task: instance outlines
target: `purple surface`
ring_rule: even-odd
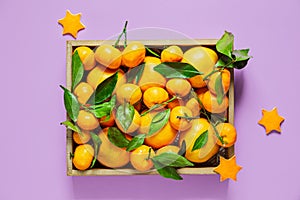
[[[0,5],[1,31],[1,97],[1,133],[0,200],[41,199],[45,200],[94,199],[137,199],[236,200],[270,199],[277,200],[300,200],[299,170],[300,160],[297,146],[300,140],[298,120],[300,108],[299,103],[299,61],[300,31],[299,27],[300,13],[300,0],[277,1],[240,1],[236,0],[224,1],[211,0],[207,1],[171,1],[167,0],[139,1],[73,1],[59,0],[47,1],[29,0],[25,1],[1,0]],[[225,30],[232,31],[236,37],[235,46],[239,48],[250,48],[253,57],[246,69],[236,73],[236,92],[235,123],[238,133],[236,148],[237,162],[245,168],[238,174],[238,182],[228,181],[219,184],[219,176],[184,176],[184,180],[180,182],[164,179],[158,176],[104,177],[67,177],[65,158],[65,128],[58,124],[66,118],[62,101],[62,92],[57,85],[65,83],[65,43],[73,37],[61,35],[62,28],[56,21],[65,15],[66,9],[70,9],[73,13],[82,12],[82,21],[88,28],[78,33],[78,39],[105,39],[120,31],[125,20],[129,20],[129,29],[148,27],[162,27],[177,30],[193,38],[219,38]],[[282,135],[276,133],[266,136],[262,127],[256,123],[261,117],[261,108],[272,109],[274,105],[278,107],[279,114],[286,118],[282,126]]]

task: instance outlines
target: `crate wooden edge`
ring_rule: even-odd
[[[139,172],[133,169],[92,169],[83,171],[77,170],[72,170],[71,172],[72,176],[119,176],[138,175],[158,175],[158,173],[155,169],[145,172]],[[178,169],[179,174],[184,175],[197,175],[195,174],[202,175],[209,175],[216,174],[214,171],[214,167],[208,167],[204,168],[184,168]]]
[[[73,151],[72,131],[67,130],[67,153],[66,157],[67,161],[67,176],[97,176],[120,175],[153,175],[158,174],[155,169],[150,171],[142,173],[132,169],[91,169],[83,171],[77,170],[73,168],[72,160],[70,159],[70,155]],[[107,44],[114,44],[113,40],[71,40],[66,43],[67,48],[66,69],[67,67],[66,79],[67,77],[66,87],[71,90],[71,80],[72,56],[72,51],[73,47],[82,46],[82,45],[89,46],[99,46],[104,42]],[[143,44],[155,46],[156,45],[180,45],[184,46],[195,45],[214,45],[217,43],[217,39],[195,39],[191,42],[190,40],[140,40]],[[228,119],[229,123],[234,124],[234,71],[235,70],[231,69],[231,81],[229,91],[229,102]],[[179,174],[215,174],[214,167],[205,167],[201,168],[184,168],[178,169]],[[229,159],[234,155],[234,146],[232,146],[227,149]],[[120,45],[123,45],[122,41],[120,41]]]
[[[154,45],[152,46],[159,45],[215,45],[217,41],[217,39],[196,39],[192,40],[138,40],[140,41],[145,45]],[[67,43],[74,47],[85,45],[86,46],[98,46],[102,44],[102,43],[109,44],[113,44],[116,42],[113,40],[69,40],[71,41],[67,41]],[[119,45],[123,45],[123,41],[120,41]]]

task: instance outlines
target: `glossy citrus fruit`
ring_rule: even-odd
[[[222,144],[222,143],[218,138],[217,143],[217,144],[224,147],[229,147],[233,145],[236,141],[237,135],[235,127],[232,124],[228,123],[219,123],[216,128],[220,136],[223,140],[224,144]]]
[[[74,92],[75,96],[77,96],[78,102],[82,104],[84,104],[88,101],[92,94],[93,94],[94,90],[92,86],[85,82],[81,82],[75,87]]]
[[[218,59],[218,57],[216,53],[211,49],[205,47],[200,46],[191,48],[184,53],[183,57],[182,62],[190,64],[199,71],[203,73],[203,75],[198,75],[191,78],[189,80],[193,88],[200,88],[205,86],[207,84],[203,81],[203,77],[207,75],[212,71],[214,66]]]
[[[203,101],[203,97],[206,91],[208,91],[208,88],[207,87],[203,87],[201,88],[195,90],[195,91],[198,97],[201,102]]]
[[[134,132],[139,128],[141,123],[141,119],[140,115],[137,110],[134,110],[134,115],[131,123],[127,130],[124,129],[121,124],[119,120],[119,119],[114,116],[117,127],[124,133],[129,134]]]
[[[126,78],[124,75],[124,71],[123,71],[119,69],[119,71],[117,70],[112,70],[103,66],[99,65],[98,65],[88,73],[87,78],[87,83],[91,85],[95,90],[99,84],[109,77],[110,77],[118,71],[118,81],[116,87],[116,88],[125,83],[126,82]]]
[[[192,111],[192,115],[193,117],[198,116],[200,115],[200,111],[201,107],[197,99],[195,98],[190,98],[185,105],[186,107]]]
[[[140,101],[142,97],[142,92],[139,86],[129,83],[125,83],[127,84],[122,84],[121,86],[117,88],[116,93],[117,98],[118,102],[122,104],[122,103],[127,102],[133,105]]]
[[[211,91],[206,91],[203,96],[202,101],[204,107],[208,112],[215,113],[222,113],[226,111],[228,107],[229,103],[228,101],[228,97],[226,96],[224,96],[221,104],[220,105],[217,101],[217,97],[214,95],[209,92]]]
[[[154,150],[150,147],[146,145],[143,145],[139,147],[131,152],[130,157],[130,161],[133,167],[137,170],[143,172],[150,170],[153,166],[153,163],[150,158],[151,158],[156,155],[155,154]]]
[[[143,73],[140,79],[138,84],[143,92],[147,89],[151,87],[160,87],[164,88],[166,83],[166,78],[158,72],[154,70],[154,67],[158,65],[161,61],[157,58],[153,57],[146,57],[144,60],[145,64]]]
[[[191,110],[185,106],[178,106],[174,108],[171,111],[170,115],[170,119],[169,120],[172,127],[177,130],[184,131],[188,129],[192,126],[192,120],[189,120],[185,118],[179,118],[182,117],[192,117],[193,115]]]
[[[96,49],[95,56],[96,61],[108,68],[113,69],[117,69],[120,67],[122,59],[122,53],[116,48],[111,45],[105,44],[103,44]]]
[[[161,61],[164,62],[177,62],[181,61],[182,57],[183,57],[183,53],[180,47],[175,45],[171,45],[173,46],[170,46],[163,50],[161,54]]]
[[[74,154],[73,161],[74,166],[79,170],[84,170],[88,169],[91,164],[94,157],[94,150],[92,146],[88,144],[84,144],[76,147]]]
[[[178,146],[172,145],[168,145],[166,146],[165,146],[161,148],[156,151],[156,155],[159,155],[163,153],[170,152],[174,153],[178,153],[180,149]]]
[[[90,139],[91,137],[89,132],[87,131],[82,131],[82,133],[80,134],[76,132],[73,133],[73,139],[76,144],[83,144],[87,143]]]
[[[175,79],[170,79],[166,84],[166,88],[168,92],[172,95],[178,96],[179,97],[183,97],[187,96],[190,92],[192,87],[191,88],[191,84],[186,79],[174,78]]]
[[[122,53],[122,65],[123,65],[127,67],[132,68],[137,66],[144,60],[146,52],[145,47],[141,42],[132,42],[128,44]]]
[[[210,126],[209,122],[205,119],[203,118],[199,118],[201,119],[197,119],[193,120],[193,123],[191,128],[186,131],[181,133],[180,138],[180,144],[182,144],[183,140],[185,141],[186,145],[186,150],[185,157],[189,160],[193,162],[198,163],[204,162],[206,161],[218,152],[219,148],[219,147],[216,142],[216,137]],[[195,143],[195,142],[200,135],[206,133],[204,132],[208,130],[208,134],[207,141],[203,147],[194,151],[192,150]]]
[[[98,119],[91,113],[84,110],[80,110],[79,113],[77,120],[77,125],[82,129],[88,131],[92,130],[98,127],[99,125]]]
[[[79,46],[81,47],[77,47],[74,51],[74,52],[77,51],[80,58],[80,60],[81,60],[85,70],[90,70],[95,67],[96,63],[94,56],[94,52],[88,47],[84,46]]]
[[[99,132],[99,137],[102,142],[100,146],[98,156],[97,158],[100,163],[105,166],[112,168],[117,168],[121,167],[125,165],[129,162],[129,152],[122,148],[120,148],[116,146],[112,143],[109,140],[107,136],[108,132],[108,128],[106,128]]]
[[[164,146],[171,144],[175,139],[177,134],[177,130],[174,129],[170,124],[170,122],[169,121],[166,125],[153,135],[145,138],[145,144],[146,144],[154,148],[154,149],[158,149]]]
[[[150,125],[154,116],[161,111],[151,110],[153,111],[151,111],[146,114],[140,117],[141,121],[139,129],[139,133],[142,134],[146,134],[148,133],[150,129]]]
[[[169,99],[169,95],[167,91],[165,89],[158,87],[150,87],[144,92],[143,97],[143,101],[145,105],[149,108],[156,104],[160,104],[167,101]]]
[[[226,69],[225,69],[220,72],[217,72],[211,75],[211,77],[210,75],[207,83],[208,89],[209,89],[211,93],[216,94],[215,85],[216,87],[216,81],[217,77],[221,76],[222,78],[222,85],[224,93],[225,95],[228,91],[230,86],[230,72]]]

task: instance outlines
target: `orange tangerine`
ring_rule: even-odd
[[[146,145],[143,145],[132,151],[130,157],[130,161],[133,167],[137,170],[143,172],[150,170],[153,166],[153,163],[150,158],[151,158],[156,155],[155,154],[154,150],[150,147]]]
[[[224,147],[229,147],[233,145],[236,141],[237,135],[235,127],[232,124],[228,123],[219,123],[216,128],[220,136],[223,140],[224,144],[222,144],[222,143],[218,138],[217,143],[217,144]]]
[[[90,133],[86,131],[82,131],[82,133],[80,134],[76,132],[73,133],[73,139],[76,144],[83,144],[87,143],[90,139],[91,138]]]
[[[96,63],[94,56],[94,52],[88,47],[84,46],[79,46],[81,47],[77,47],[74,51],[74,52],[77,51],[80,58],[80,60],[81,60],[85,70],[90,70],[95,67]]]
[[[200,88],[205,86],[207,84],[203,81],[203,77],[205,76],[212,71],[214,66],[218,59],[218,57],[216,53],[211,49],[205,47],[200,46],[191,48],[184,53],[183,57],[182,62],[190,64],[199,71],[203,73],[203,75],[198,75],[191,78],[189,80],[193,88]]]
[[[191,110],[185,106],[178,106],[174,108],[173,108],[170,114],[170,118],[169,120],[172,127],[177,130],[184,131],[188,129],[192,126],[192,121],[184,118],[179,118],[182,117],[192,117],[192,115],[193,115]]]
[[[92,86],[85,82],[81,82],[75,87],[74,92],[75,96],[77,96],[78,102],[82,104],[84,104],[88,101],[92,94],[93,94],[94,90]]]
[[[119,103],[129,102],[132,105],[137,104],[135,103],[139,102],[142,97],[142,92],[140,89],[140,87],[134,84],[128,83],[121,85],[118,89],[117,87],[116,93],[117,99]]]
[[[88,131],[92,130],[98,127],[99,125],[98,119],[91,113],[84,110],[80,110],[79,113],[77,120],[77,125],[82,129]]]
[[[122,59],[122,54],[119,49],[116,48],[111,45],[105,44],[103,44],[96,49],[95,56],[96,61],[108,68],[113,69],[117,69],[120,67]]]
[[[94,157],[94,150],[92,146],[88,144],[84,144],[76,147],[74,154],[73,161],[74,166],[79,170],[84,170],[88,169],[91,164]]]
[[[171,144],[175,140],[177,133],[177,132],[170,124],[170,122],[167,123],[167,124],[156,133],[154,135],[145,138],[145,144],[146,144],[154,148],[154,149],[158,149],[164,146]]]
[[[181,132],[180,137],[180,143],[181,145],[184,140],[186,144],[186,150],[185,157],[189,160],[196,163],[200,163],[205,162],[218,152],[219,148],[219,147],[216,142],[216,136],[215,136],[209,123],[206,119],[202,118],[198,119],[193,120],[193,123],[191,128],[184,132]],[[208,137],[207,141],[205,145],[199,149],[192,151],[193,147],[195,143],[195,142],[200,135],[204,134],[208,129]]]
[[[173,46],[170,46],[163,50],[161,54],[161,61],[164,62],[177,62],[181,61],[182,57],[183,57],[183,53],[180,47],[175,45],[171,45]]]
[[[214,95],[209,92],[211,91],[206,91],[203,96],[202,101],[204,107],[208,112],[215,113],[222,113],[226,111],[228,107],[229,103],[228,101],[228,97],[226,96],[223,97],[223,100],[221,104],[220,105],[217,101],[217,97]]]
[[[216,84],[216,80],[220,75],[222,78],[222,85],[224,93],[225,95],[228,91],[230,86],[230,72],[226,69],[225,69],[220,72],[217,72],[211,75],[211,77],[210,75],[207,83],[208,89],[209,89],[211,93],[216,94],[215,86]]]
[[[172,95],[177,95],[175,96],[183,97],[187,96],[190,92],[192,87],[191,88],[191,84],[185,79],[175,78],[174,79],[170,79],[166,84],[166,88],[168,92]]]
[[[149,108],[151,108],[153,105],[162,103],[168,100],[169,98],[168,92],[164,89],[159,87],[150,87],[144,92],[143,97],[143,101],[145,105]]]
[[[132,68],[137,66],[144,60],[146,52],[145,46],[140,42],[132,42],[128,44],[122,53],[122,64],[127,67]]]

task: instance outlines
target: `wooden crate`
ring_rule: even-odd
[[[137,171],[133,169],[116,169],[102,168],[90,169],[83,171],[78,170],[73,166],[71,157],[70,156],[74,151],[74,143],[72,137],[72,130],[67,130],[67,142],[66,146],[67,168],[67,176],[95,176],[118,175],[145,175],[158,174],[155,169],[142,173]],[[66,85],[68,89],[71,89],[72,78],[71,74],[72,64],[72,53],[76,47],[81,46],[87,46],[93,49],[102,44],[114,44],[115,41],[89,40],[74,40],[70,41],[67,41],[67,55],[66,59],[67,69],[66,78],[67,80]],[[194,40],[159,40],[141,41],[145,46],[154,47],[160,47],[173,45],[177,45],[183,48],[187,47],[187,48],[200,45],[208,47],[214,49],[217,41],[216,39],[198,39]],[[234,71],[230,69],[231,75],[231,82],[228,94],[229,101],[228,114],[228,122],[234,124]],[[213,171],[215,167],[186,167],[186,168],[177,169],[180,174],[217,174]],[[229,158],[234,155],[234,146],[225,149],[225,157]],[[120,45],[123,45],[122,41],[120,41]]]

